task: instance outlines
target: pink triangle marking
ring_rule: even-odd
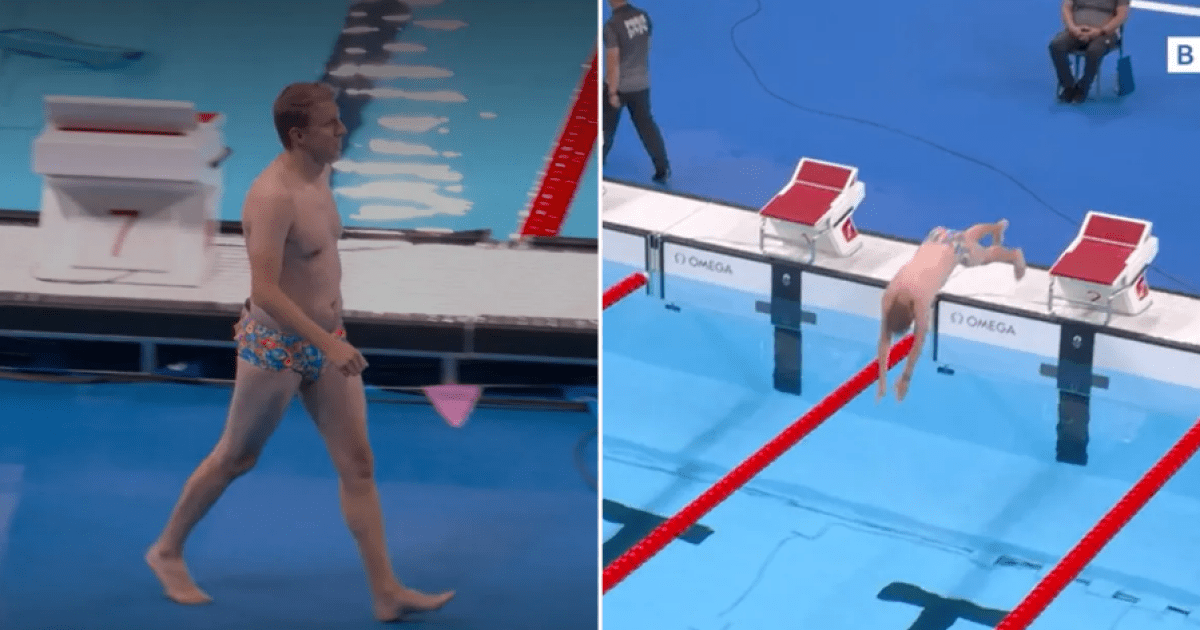
[[[449,425],[455,428],[461,428],[473,410],[481,395],[482,387],[474,385],[443,384],[445,385],[428,386],[423,389],[426,395],[440,415],[444,418]]]

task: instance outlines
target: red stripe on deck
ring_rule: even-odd
[[[59,130],[70,132],[103,133],[115,134],[136,135],[175,136],[181,136],[186,134],[181,132],[167,131],[141,130],[116,129],[98,128],[73,127],[64,127]]]
[[[117,129],[84,127],[64,127],[59,130],[71,132],[106,133],[136,135],[177,136],[187,135],[185,132],[175,131],[145,130]],[[209,112],[197,113],[197,120],[202,124],[208,124],[220,114]]]

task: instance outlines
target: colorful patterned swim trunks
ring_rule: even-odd
[[[296,335],[289,335],[263,325],[256,321],[247,308],[243,310],[242,317],[234,328],[238,357],[259,368],[274,371],[292,370],[300,374],[307,380],[318,380],[325,365],[325,355],[303,337]],[[345,328],[340,328],[333,333],[339,338],[346,338]]]
[[[964,265],[968,265],[972,264],[971,250],[962,231],[954,230],[939,226],[932,229],[926,237],[925,241],[938,243],[947,245],[953,248],[958,263]]]

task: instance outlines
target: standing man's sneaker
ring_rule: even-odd
[[[669,168],[662,171],[656,171],[653,177],[653,181],[659,184],[665,184],[669,178],[671,173]]]

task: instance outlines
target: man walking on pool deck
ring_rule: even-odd
[[[605,98],[602,114],[603,142],[601,162],[605,161],[612,146],[622,110],[628,107],[635,128],[656,169],[652,180],[664,185],[670,177],[670,166],[662,134],[651,113],[649,59],[653,25],[647,12],[630,4],[625,0],[608,0],[613,13],[603,28],[603,40],[605,52],[604,94]]]
[[[188,480],[166,526],[145,557],[171,599],[181,604],[202,604],[212,601],[192,580],[181,557],[186,537],[234,479],[249,472],[297,392],[326,443],[338,475],[342,512],[363,559],[377,620],[394,622],[408,612],[437,610],[453,597],[453,591],[431,596],[405,587],[394,575],[388,554],[367,429],[365,392],[361,374],[367,362],[346,339],[342,325],[341,268],[337,245],[343,227],[329,185],[331,165],[339,156],[345,132],[331,88],[317,83],[296,83],[284,88],[274,104],[274,121],[285,150],[254,180],[246,197],[242,218],[251,274],[251,295],[234,330],[238,348],[236,378],[224,433],[215,447]]]
[[[893,337],[905,333],[915,321],[914,342],[903,372],[896,384],[897,400],[903,400],[929,328],[933,302],[957,266],[973,267],[999,262],[1013,264],[1015,279],[1020,280],[1025,275],[1026,265],[1022,250],[1018,248],[1007,248],[1002,245],[1004,231],[1008,224],[1007,219],[991,224],[977,224],[964,231],[950,230],[943,227],[935,227],[918,248],[911,260],[901,267],[885,290],[881,302],[881,332],[878,349],[879,374],[877,400],[881,399],[887,392],[887,357]],[[984,247],[980,241],[989,234],[992,238],[992,246]]]

